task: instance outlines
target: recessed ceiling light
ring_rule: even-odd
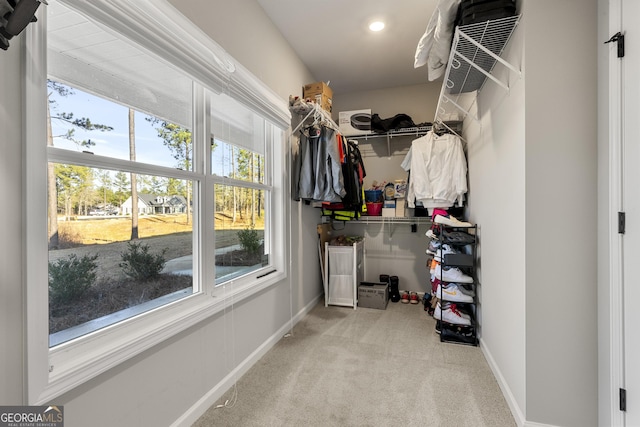
[[[370,22],[369,29],[372,31],[377,32],[382,30],[385,26],[384,22],[380,21],[375,21],[371,23]]]

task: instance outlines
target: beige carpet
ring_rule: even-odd
[[[195,423],[195,427],[214,426],[485,426],[495,427],[516,425],[497,383],[479,347],[440,343],[434,328],[435,321],[424,311],[422,306],[390,302],[386,310],[381,310],[318,305],[294,328],[292,336],[281,340],[237,382],[237,399],[232,407],[214,409],[216,405],[230,399],[229,406],[233,404],[233,388]]]

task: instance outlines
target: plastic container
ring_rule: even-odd
[[[366,202],[378,202],[382,201],[383,197],[383,191],[381,190],[366,190],[364,191],[365,195],[365,198]]]
[[[367,214],[369,216],[381,216],[383,204],[383,202],[366,202]]]

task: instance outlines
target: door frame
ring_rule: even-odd
[[[609,382],[608,386],[610,426],[625,426],[625,414],[619,408],[619,395],[618,390],[625,387],[624,366],[624,320],[623,281],[623,236],[618,233],[617,214],[624,211],[623,186],[623,168],[624,120],[622,107],[624,100],[622,86],[624,81],[622,62],[617,56],[617,50],[614,44],[609,45],[608,59],[609,85],[608,89],[609,101],[608,109],[609,149],[609,194],[608,213],[609,283],[608,287],[609,303]],[[622,31],[622,0],[609,0],[609,18],[608,22],[609,36],[618,31]]]

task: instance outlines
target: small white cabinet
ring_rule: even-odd
[[[357,308],[357,294],[358,284],[364,280],[364,239],[349,246],[332,246],[325,242],[324,279],[325,306],[332,305],[345,306]]]

